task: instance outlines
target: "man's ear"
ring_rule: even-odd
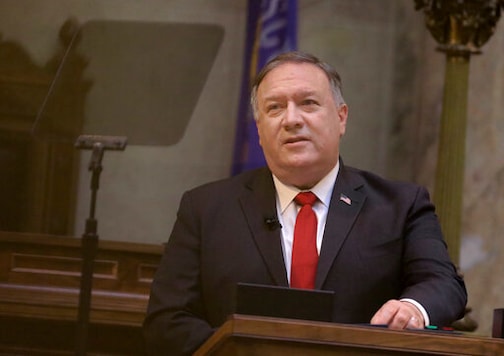
[[[254,119],[255,123],[258,136],[258,142],[261,147],[262,147],[262,143],[260,131],[259,126],[260,125],[258,119],[256,118]]]
[[[346,126],[348,115],[348,106],[345,104],[341,104],[338,109],[337,111],[340,123],[340,136],[342,136],[345,134],[346,130]]]

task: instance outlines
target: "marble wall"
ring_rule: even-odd
[[[459,266],[465,277],[469,295],[469,306],[474,310],[468,315],[480,325],[475,333],[490,336],[493,309],[504,307],[504,280],[501,275],[504,270],[504,240],[501,236],[504,230],[504,180],[504,61],[502,55],[504,48],[504,24],[501,20],[494,35],[482,49],[482,54],[471,56],[468,101],[465,174],[464,181],[460,261]],[[399,134],[392,141],[402,144],[389,146],[389,175],[408,178],[426,186],[433,192],[438,145],[437,140],[442,107],[445,58],[443,53],[436,51],[436,44],[429,34],[425,33],[415,41],[419,47],[409,67],[416,77],[413,96],[408,90],[399,90],[397,103],[406,102],[406,107],[413,109],[404,119],[408,120],[410,127],[391,135]],[[394,120],[401,121],[401,111],[395,111]]]
[[[474,317],[481,322],[481,328],[477,331],[485,334],[490,332],[486,321],[492,318],[493,308],[504,308],[504,279],[502,275],[504,268],[504,194],[504,62],[502,56],[504,52],[504,23],[502,19],[495,34],[482,49],[482,55],[472,57],[471,64],[466,147],[466,161],[462,226],[460,266],[466,277],[470,299],[470,303],[474,308]]]

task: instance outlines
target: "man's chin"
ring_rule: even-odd
[[[286,161],[284,165],[283,165],[286,170],[304,170],[309,168],[309,167],[313,166],[313,161],[302,157],[292,157],[292,158]]]
[[[294,176],[301,176],[309,174],[310,171],[312,171],[315,163],[314,161],[305,157],[295,157],[283,162],[282,167],[283,171],[290,174]]]

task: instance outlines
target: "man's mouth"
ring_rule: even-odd
[[[284,144],[291,144],[306,141],[308,141],[309,140],[305,137],[301,136],[297,136],[295,137],[291,137],[285,140]]]

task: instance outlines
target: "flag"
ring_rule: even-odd
[[[248,0],[248,6],[246,36],[242,82],[237,122],[232,168],[232,175],[265,165],[265,160],[259,143],[257,131],[250,104],[250,86],[256,75],[269,60],[281,53],[297,49],[297,0]]]
[[[351,205],[352,203],[351,199],[347,196],[345,194],[341,194],[340,196],[340,200],[344,202],[348,205]]]

